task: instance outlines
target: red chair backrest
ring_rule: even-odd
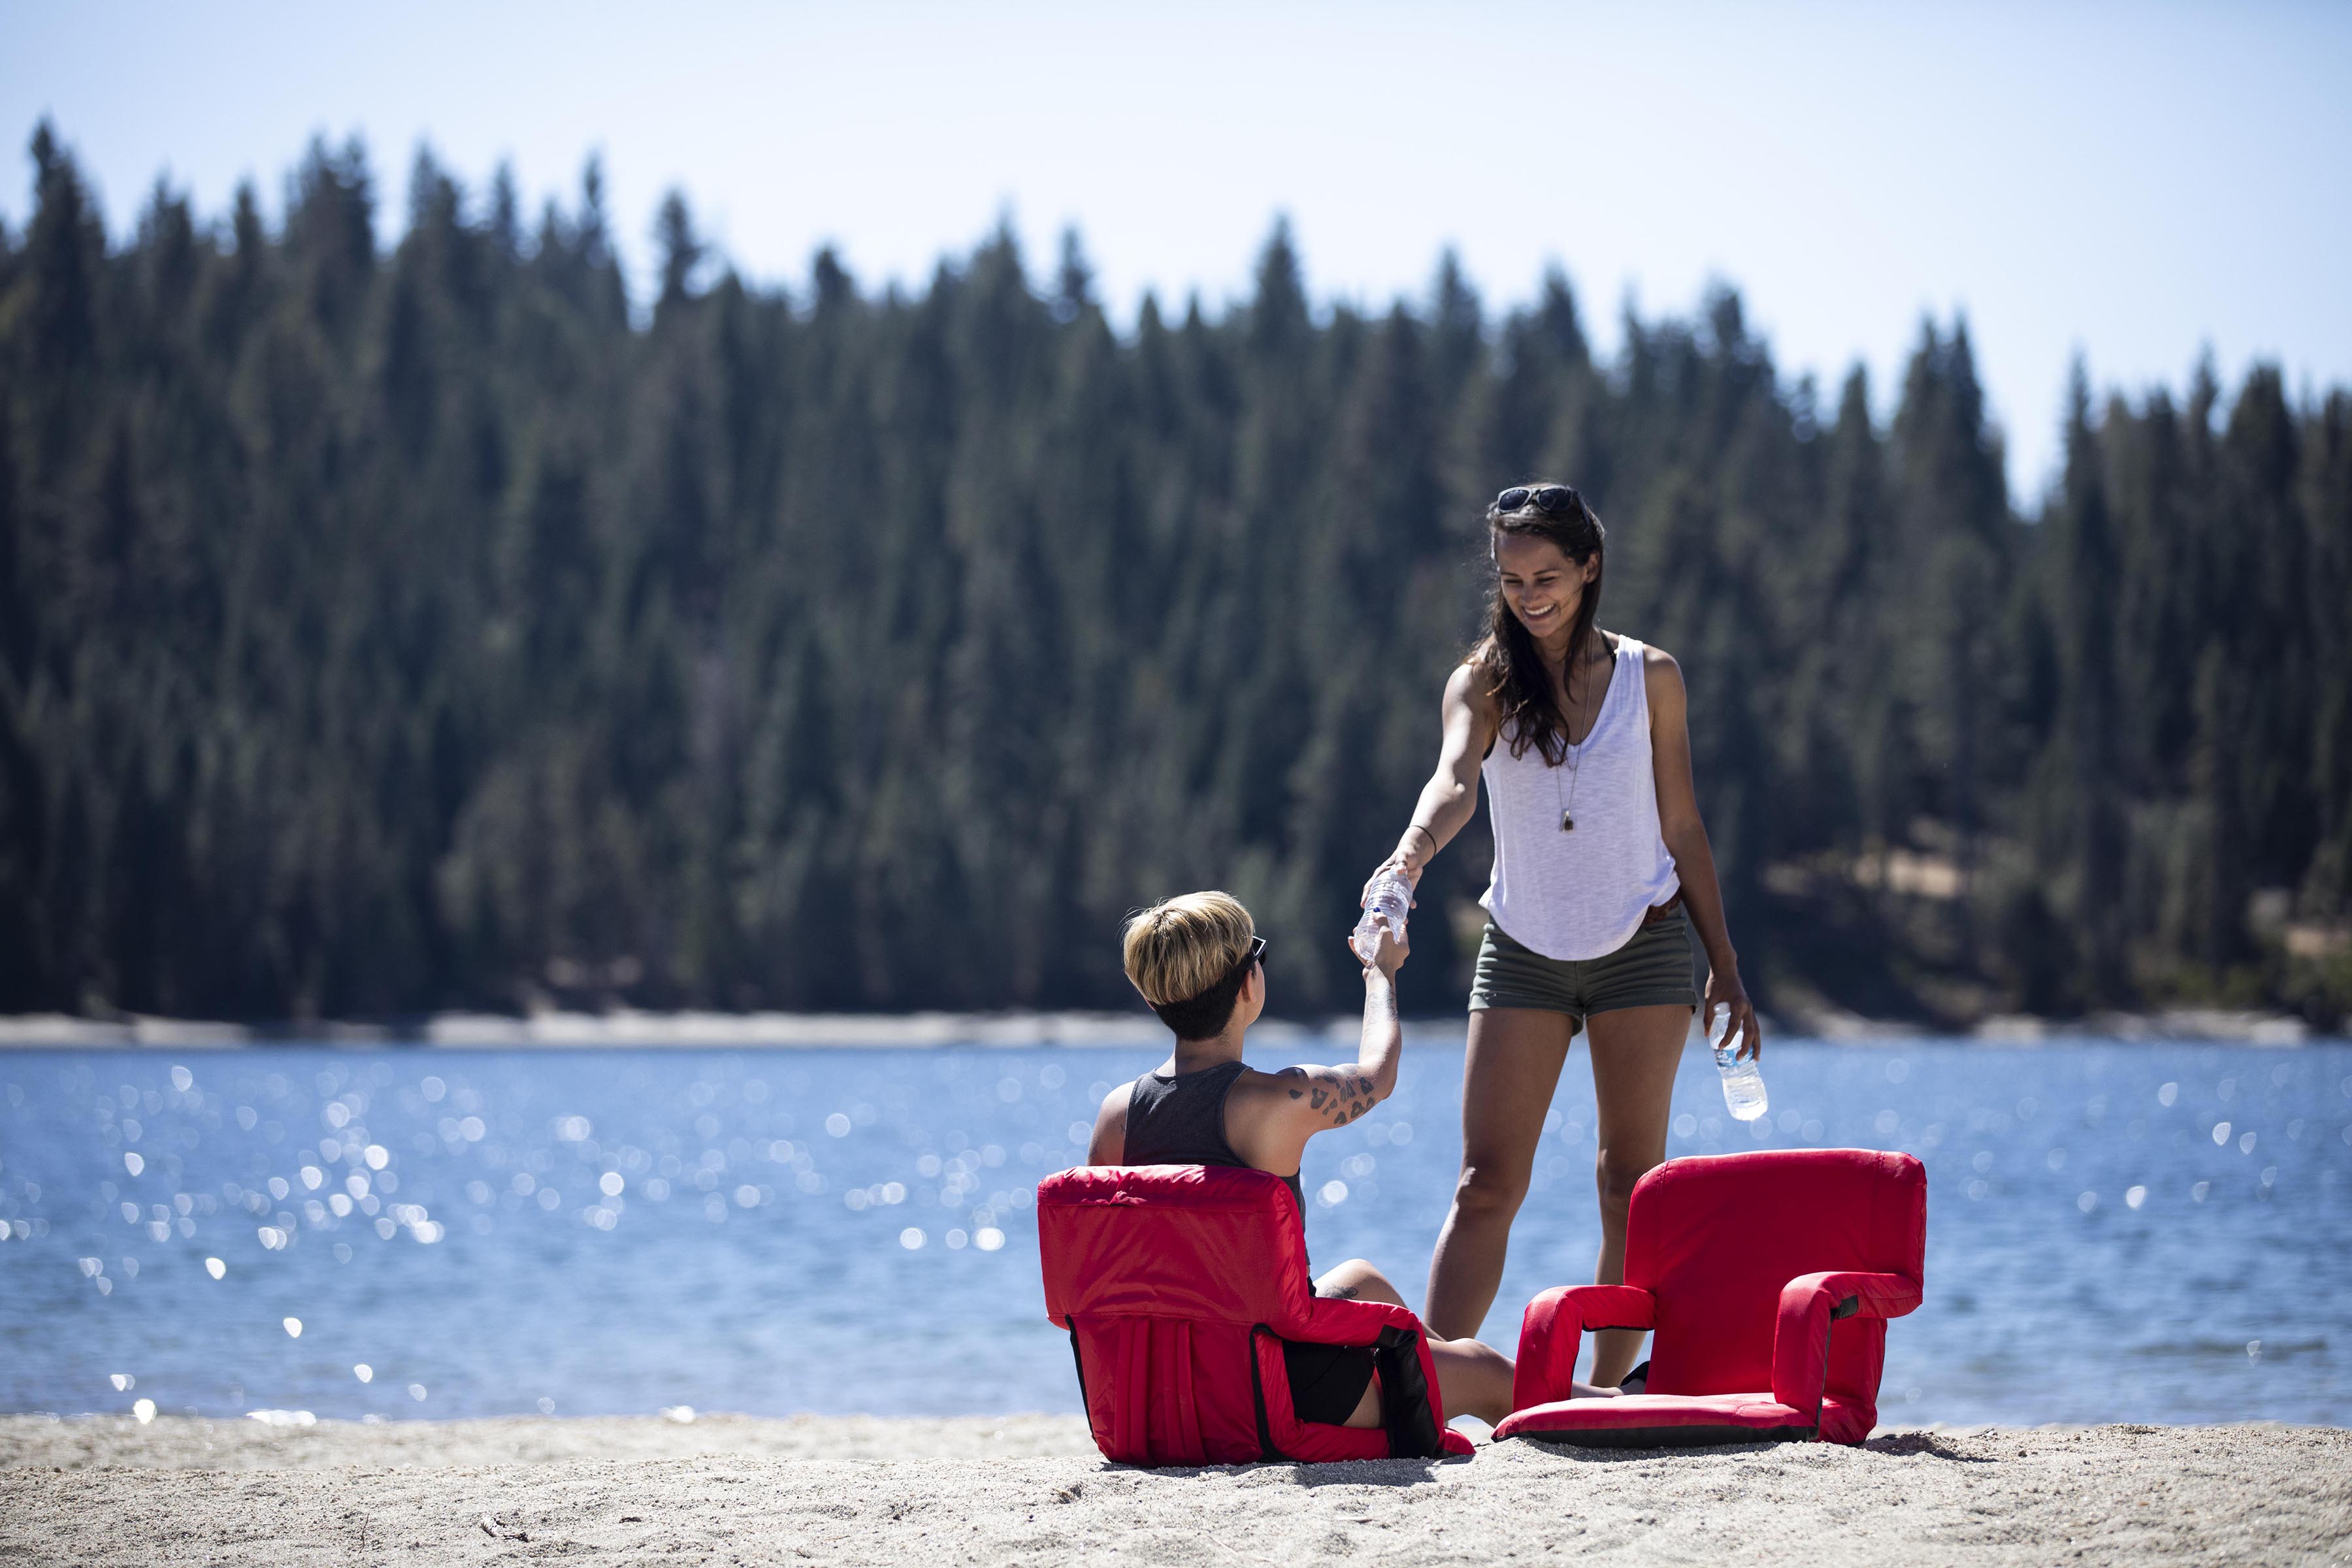
[[[1632,1194],[1624,1282],[1653,1292],[1658,1315],[1647,1389],[1656,1394],[1700,1395],[1754,1392],[1769,1388],[1780,1291],[1794,1278],[1816,1271],[1847,1269],[1895,1273],[1923,1283],[1926,1181],[1922,1163],[1907,1154],[1853,1150],[1764,1152],[1675,1159],[1643,1175]],[[1874,1405],[1884,1357],[1885,1324],[1874,1318],[1841,1321],[1832,1342],[1827,1393]]]
[[[1271,1173],[1242,1168],[1167,1165],[1080,1167],[1045,1179],[1036,1192],[1047,1312],[1059,1323],[1075,1315],[1144,1315],[1271,1328],[1277,1333],[1303,1337],[1312,1294],[1300,1216],[1287,1184]]]

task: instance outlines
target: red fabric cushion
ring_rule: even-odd
[[[1831,1444],[1861,1444],[1878,1419],[1839,1399],[1822,1399],[1819,1427],[1769,1394],[1717,1394],[1707,1399],[1679,1399],[1672,1394],[1637,1394],[1612,1399],[1559,1399],[1510,1413],[1494,1431],[1496,1436],[1539,1436],[1559,1444],[1584,1444],[1591,1448],[1675,1448],[1683,1444],[1756,1444],[1778,1438],[1800,1442],[1816,1436]]]
[[[1526,1436],[1592,1447],[1669,1447],[1731,1441],[1810,1440],[1829,1433],[1817,1430],[1810,1412],[1795,1410],[1762,1392],[1703,1397],[1648,1395],[1558,1401],[1515,1411],[1496,1429],[1496,1439]],[[1824,1426],[1833,1418],[1841,1431],[1852,1427],[1852,1408],[1823,1401]],[[1859,1441],[1857,1436],[1832,1440]]]
[[[1281,1342],[1374,1344],[1387,1327],[1411,1334],[1445,1453],[1470,1453],[1469,1439],[1447,1429],[1423,1328],[1411,1311],[1384,1304],[1315,1298],[1307,1267],[1300,1216],[1286,1183],[1265,1173],[1231,1167],[1082,1167],[1045,1179],[1036,1192],[1047,1315],[1072,1331],[1093,1434],[1107,1458],[1141,1465],[1246,1463],[1275,1456],[1316,1461],[1387,1457],[1392,1448],[1388,1432],[1301,1422],[1291,1407]]]

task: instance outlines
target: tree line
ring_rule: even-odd
[[[1438,690],[1475,630],[1487,579],[1481,509],[1501,485],[1540,475],[1576,483],[1611,529],[1602,620],[1675,652],[1689,681],[1696,771],[1748,977],[1768,1003],[1943,1020],[2199,1001],[2352,1011],[2352,395],[2293,395],[2276,367],[2126,395],[2074,384],[2062,480],[2028,513],[2012,507],[1964,321],[1924,323],[1885,423],[1858,367],[1833,392],[1780,372],[1727,288],[1690,317],[1627,318],[1605,363],[1562,275],[1523,307],[1491,312],[1448,257],[1423,300],[1317,307],[1279,225],[1230,308],[1146,299],[1130,332],[1108,324],[1076,237],[1034,273],[1008,231],[940,264],[923,288],[862,289],[829,249],[791,287],[756,285],[709,253],[682,195],[661,209],[655,297],[630,299],[593,162],[576,199],[527,217],[507,174],[474,193],[421,153],[397,237],[384,235],[363,147],[312,145],[273,226],[249,187],[215,220],[160,183],[129,235],[109,236],[70,154],[44,123],[24,227],[0,235],[0,1007],[295,1019],[562,1004],[809,1009],[1128,1007],[1115,932],[1129,909],[1177,889],[1227,887],[1259,917],[1279,1012],[1353,1008],[1353,904],[1436,757]],[[1404,999],[1425,1013],[1460,1007],[1488,855],[1482,820],[1435,864],[1423,891]]]

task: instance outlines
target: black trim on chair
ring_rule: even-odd
[[[1256,1426],[1261,1448],[1261,1462],[1278,1462],[1288,1459],[1273,1441],[1264,1391],[1261,1363],[1258,1353],[1258,1335],[1265,1334],[1283,1342],[1269,1326],[1261,1323],[1252,1326],[1249,1356]]]
[[[1826,1396],[1826,1379],[1830,1363],[1830,1352],[1835,1322],[1856,1314],[1860,1309],[1859,1296],[1848,1296],[1832,1304],[1824,1331],[1824,1342],[1822,1364],[1823,1375],[1823,1387],[1816,1401],[1814,1431],[1818,1432],[1822,1405]]]
[[[1077,1335],[1076,1331],[1074,1315],[1066,1315],[1065,1321],[1068,1329],[1075,1366],[1081,1394],[1082,1406],[1087,1414],[1091,1426],[1092,1415],[1083,1367],[1083,1362]]]
[[[1381,1382],[1382,1415],[1391,1458],[1434,1458],[1444,1455],[1443,1440],[1419,1352],[1421,1335],[1391,1325],[1382,1327],[1373,1349],[1376,1368]]]
[[[1594,1447],[1654,1448],[1784,1442],[1812,1442],[1818,1437],[1818,1426],[1787,1426],[1769,1427],[1751,1427],[1731,1425],[1695,1425],[1641,1428],[1569,1428],[1555,1430],[1520,1430],[1514,1436],[1543,1443]]]

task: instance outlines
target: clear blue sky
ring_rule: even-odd
[[[2352,5],[176,5],[91,3],[0,9],[0,132],[23,139],[48,113],[97,184],[118,237],[160,173],[215,214],[247,176],[277,211],[285,174],[313,132],[366,138],[395,231],[412,154],[423,141],[472,186],[508,159],[530,197],[572,193],[591,149],[605,156],[618,229],[640,268],[661,191],[681,184],[727,257],[753,279],[800,286],[814,247],[836,242],[864,282],[918,282],[1009,210],[1042,277],[1063,224],[1079,226],[1116,317],[1129,319],[1143,290],[1236,297],[1276,213],[1290,214],[1315,293],[1375,304],[1425,290],[1441,247],[1454,245],[1492,308],[1528,299],[1549,260],[1565,265],[1604,351],[1628,297],[1646,314],[1690,309],[1711,277],[1735,281],[1782,366],[1834,380],[1857,358],[1874,372],[1882,412],[1923,313],[1966,310],[2023,499],[2049,476],[2068,362],[2079,349],[2100,384],[2179,384],[2207,344],[2231,382],[2257,356],[2282,361],[2297,389],[2352,382]],[[23,224],[30,165],[0,184],[0,216]]]

